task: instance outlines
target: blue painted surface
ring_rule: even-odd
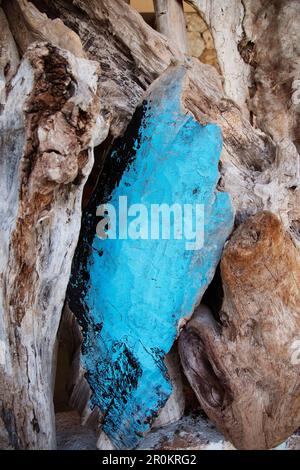
[[[232,229],[233,213],[229,195],[215,191],[219,176],[218,165],[222,144],[221,130],[214,124],[202,126],[181,110],[180,97],[185,70],[179,67],[164,77],[152,90],[139,115],[134,143],[131,139],[133,134],[132,128],[118,143],[108,158],[104,177],[109,180],[108,174],[127,157],[126,165],[111,191],[107,187],[99,200],[90,205],[84,219],[95,229],[94,210],[96,205],[107,201],[118,206],[119,196],[128,196],[128,204],[143,203],[150,209],[151,204],[193,203],[205,205],[205,245],[200,251],[186,251],[186,240],[101,240],[94,234],[84,235],[85,225],[73,268],[72,282],[69,291],[70,302],[81,319],[84,333],[83,364],[88,372],[88,379],[93,391],[91,403],[100,407],[104,415],[103,429],[118,448],[133,448],[149,429],[151,423],[168,398],[172,389],[162,360],[172,346],[176,336],[176,327],[180,318],[190,316],[211,281],[220,258],[223,246]],[[93,235],[92,248],[87,251],[87,246],[90,242]],[[86,255],[83,260],[81,256],[85,249]]]

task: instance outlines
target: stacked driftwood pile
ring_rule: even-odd
[[[223,433],[238,449],[272,448],[290,436],[300,425],[300,137],[299,133],[300,107],[300,3],[296,0],[234,0],[230,2],[215,0],[189,0],[211,29],[221,77],[213,67],[186,56],[184,12],[179,0],[155,0],[158,32],[146,24],[140,15],[122,0],[2,0],[0,8],[0,226],[0,448],[54,449],[56,444],[53,399],[57,357],[57,331],[61,320],[60,338],[67,344],[69,368],[65,378],[71,405],[79,410],[85,420],[97,424],[100,432],[99,447],[113,445],[101,428],[101,410],[90,410],[89,399],[93,393],[81,365],[81,332],[65,300],[74,255],[80,233],[82,210],[93,196],[105,159],[116,139],[123,135],[142,99],[171,73],[180,76],[180,101],[183,111],[204,127],[212,122],[221,128],[223,140],[218,191],[230,193],[235,216],[234,232],[224,248],[220,270],[202,303],[198,306],[189,322],[187,318],[179,324],[179,351],[184,372],[204,411]],[[180,417],[183,411],[183,396],[178,369],[178,356],[170,354],[166,360],[174,391],[154,425],[159,426]]]

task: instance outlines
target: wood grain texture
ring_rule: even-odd
[[[71,262],[78,238],[81,218],[81,199],[83,187],[93,163],[93,134],[100,107],[97,92],[99,70],[97,64],[74,56],[49,44],[31,46],[23,58],[18,72],[12,81],[4,110],[0,118],[1,137],[0,160],[1,213],[0,250],[0,370],[1,374],[0,399],[1,440],[3,447],[22,449],[44,449],[55,448],[55,433],[52,396],[53,392],[52,385],[56,334],[70,274]]]
[[[154,30],[146,24],[140,14],[122,0],[112,0],[108,2],[104,0],[75,0],[71,1],[63,0],[33,0],[36,4],[52,18],[61,18],[65,24],[79,35],[86,53],[89,59],[98,61],[101,67],[100,88],[103,95],[103,108],[106,109],[112,135],[117,137],[124,132],[137,106],[148,87],[170,64],[185,60],[183,54],[178,51],[174,45],[169,43],[168,39]]]
[[[156,21],[156,29],[170,40],[171,44],[173,42],[177,49],[183,53],[187,53],[187,40],[185,16],[184,11],[183,4],[183,0],[154,0],[155,15]]]
[[[82,58],[86,58],[80,39],[77,34],[67,27],[60,18],[52,20],[42,13],[34,6],[32,2],[25,0],[3,0],[2,5],[9,21],[14,38],[22,55],[26,52],[28,46],[34,42],[49,42],[58,47],[68,50],[76,56]]]
[[[278,218],[273,213],[261,212],[250,218],[236,230],[225,248],[221,264],[221,268],[224,290],[224,299],[219,322],[215,319],[207,307],[201,305],[181,335],[179,342],[182,363],[186,374],[204,410],[238,449],[270,449],[283,441],[300,426],[300,363],[295,354],[295,346],[299,345],[300,323],[300,261],[297,249]]]
[[[19,55],[15,41],[12,34],[5,14],[2,8],[0,6],[0,112],[5,104],[6,98],[6,86],[9,82],[16,72],[19,64]]]

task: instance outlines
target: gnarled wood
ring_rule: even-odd
[[[186,69],[185,82],[182,95],[182,103],[186,111],[202,124],[218,123],[222,130],[224,142],[222,156],[220,188],[230,193],[236,210],[236,223],[240,224],[250,215],[267,208],[277,214],[296,242],[300,242],[300,217],[298,109],[298,49],[291,47],[298,37],[296,30],[291,29],[291,39],[285,42],[285,33],[292,18],[298,15],[298,2],[291,0],[264,2],[257,0],[224,2],[219,0],[190,0],[202,13],[211,28],[224,81],[225,97],[220,79],[212,68],[188,59],[162,36],[145,24],[140,16],[122,0],[36,0],[29,2],[22,0],[2,1],[9,16],[10,25],[21,52],[36,39],[46,39],[81,56],[85,54],[99,62],[101,69],[100,81],[101,107],[114,138],[123,133],[137,106],[150,84],[173,63],[184,62]],[[57,156],[53,169],[52,154],[50,168],[45,172],[44,164],[36,167],[35,181],[42,193],[49,174],[54,181],[53,188],[72,178],[77,173],[71,158],[67,158],[64,170]],[[88,415],[86,401],[91,392],[84,378],[74,386],[72,400]],[[94,135],[95,143],[100,144],[108,130],[101,116],[98,120],[98,136]],[[50,141],[61,142],[66,129],[58,121]],[[3,426],[15,427],[10,413],[1,417]],[[59,203],[52,210],[59,218],[66,205]],[[24,195],[33,190],[24,179]],[[274,437],[268,435],[265,445],[269,445]],[[54,321],[50,337],[55,332],[57,325]],[[5,349],[1,348],[0,357],[5,357]],[[10,36],[14,58],[16,51]],[[10,435],[11,442],[17,442],[15,436]],[[247,440],[245,446],[257,445]],[[274,334],[275,349],[279,342]],[[36,243],[29,239],[34,251]],[[25,258],[25,269],[29,258],[27,254]],[[254,129],[255,125],[267,133]],[[228,307],[234,313],[235,305]],[[35,8],[48,15],[48,19]],[[249,121],[249,109],[251,113],[251,125]],[[76,230],[80,226],[78,216]],[[25,202],[20,205],[23,212]]]
[[[61,18],[65,24],[79,35],[88,58],[99,62],[101,67],[100,88],[104,98],[103,105],[111,119],[111,125],[110,130],[113,136],[117,137],[124,132],[139,102],[149,85],[171,64],[184,60],[184,55],[162,35],[157,32],[145,23],[140,14],[121,0],[76,0],[36,0],[32,2],[44,7],[44,11],[53,17]]]
[[[201,0],[193,3],[204,15],[214,34],[218,54],[226,61],[226,69],[221,68],[225,78],[225,90],[229,97],[234,98],[240,106],[226,97],[222,89],[221,81],[214,69],[200,64],[198,60],[185,59],[188,68],[185,107],[201,122],[205,122],[209,119],[220,124],[224,139],[224,145],[221,159],[221,188],[231,194],[237,215],[237,224],[260,210],[271,210],[279,216],[296,241],[300,242],[299,227],[300,214],[299,159],[297,149],[290,138],[278,142],[277,148],[273,141],[265,134],[253,128],[248,119],[248,111],[244,109],[249,82],[247,64],[241,59],[236,44],[243,36],[242,28],[237,26],[243,15],[243,6],[239,5],[238,9],[234,10],[235,1],[223,7],[218,0],[211,0],[203,5]],[[115,137],[121,134],[126,127],[147,86],[173,62],[184,60],[183,55],[169,45],[165,38],[146,25],[138,13],[120,0],[111,0],[109,9],[104,0],[94,1],[38,0],[38,5],[44,5],[44,10],[53,17],[60,16],[69,28],[74,30],[80,37],[88,57],[97,60],[102,67],[101,80],[101,89],[103,93],[103,108],[107,110],[111,123],[110,131]],[[213,21],[218,21],[226,30],[218,28]],[[238,65],[245,68],[240,74]],[[232,30],[226,33],[228,26]],[[226,87],[226,83],[230,84],[230,89]],[[231,52],[226,53],[226,46]],[[233,47],[236,51],[231,54]]]
[[[244,61],[239,52],[238,45],[243,38],[244,33],[243,28],[244,6],[245,2],[242,0],[231,0],[229,3],[222,0],[187,0],[203,17],[205,21],[211,30],[217,55],[218,62],[224,81],[224,90],[227,96],[236,102],[240,107],[246,117],[250,115],[247,105],[247,100],[249,96],[249,87],[251,84],[251,70],[249,65]]]
[[[275,446],[286,439],[300,424],[300,362],[297,356],[297,343],[299,348],[300,322],[300,261],[298,251],[278,218],[269,212],[261,212],[250,218],[236,230],[225,249],[221,265],[221,270],[224,287],[224,300],[220,316],[221,322],[216,321],[209,310],[202,306],[196,311],[193,318],[182,333],[179,342],[180,354],[185,372],[204,410],[236,447],[242,449],[267,449]]]
[[[3,114],[0,119],[1,133],[0,174],[1,181],[0,302],[0,369],[1,373],[0,394],[1,439],[5,447],[39,449],[55,448],[55,437],[52,398],[52,367],[56,334],[80,227],[82,188],[91,169],[93,158],[93,134],[99,109],[99,100],[97,94],[98,70],[97,64],[74,56],[49,44],[34,45],[28,50],[12,83]]]
[[[242,143],[240,149],[233,152],[226,144],[226,135],[221,170],[223,188],[231,194],[237,212],[236,223],[241,223],[247,216],[255,214],[258,210],[269,210],[278,215],[298,246],[300,248],[300,168],[299,145],[299,69],[300,71],[299,30],[296,26],[299,22],[300,6],[299,2],[291,0],[265,2],[258,0],[224,2],[220,0],[188,0],[204,17],[211,29],[224,81],[224,88],[227,95],[238,103],[246,120],[249,116],[255,131],[249,130],[250,140],[259,135],[263,139],[266,135],[271,136],[270,144],[273,149],[273,158],[269,159],[265,152],[261,153],[261,161],[250,158],[247,163],[243,158],[245,143],[239,132],[243,127],[236,116],[231,112],[227,114],[229,127],[235,125],[239,136],[229,145]],[[288,29],[290,34],[285,34]]]

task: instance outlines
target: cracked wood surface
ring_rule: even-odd
[[[1,447],[20,449],[49,449],[55,447],[54,421],[52,398],[52,386],[54,345],[74,253],[80,229],[82,189],[92,165],[92,138],[99,107],[97,92],[98,72],[97,64],[73,56],[49,44],[31,46],[23,58],[19,69],[11,84],[4,110],[0,118],[1,136],[0,171],[2,197],[1,195],[0,310],[1,382],[0,391]]]
[[[184,371],[206,413],[224,434],[239,449],[270,449],[282,442],[300,426],[300,378],[299,343],[300,321],[300,263],[299,254],[293,242],[278,218],[270,212],[261,212],[250,218],[236,230],[224,250],[221,265],[224,293],[224,298],[219,320],[214,318],[208,307],[200,306],[180,337],[179,348]]]
[[[185,61],[189,68],[184,105],[200,122],[216,122],[221,126],[224,142],[221,160],[221,174],[220,187],[230,193],[236,210],[236,225],[258,211],[267,209],[277,214],[298,245],[300,240],[299,141],[298,125],[299,63],[297,19],[299,15],[299,2],[293,0],[271,1],[265,6],[260,0],[234,1],[224,7],[224,3],[219,0],[189,0],[202,14],[212,31],[226,94],[230,99],[225,98],[220,81],[214,72],[197,61],[189,61],[161,35],[145,24],[140,16],[123,1],[109,0],[109,8],[105,0],[73,0],[35,0],[30,3],[23,0],[1,1],[9,12],[10,26],[14,33],[14,39],[3,14],[1,18],[2,32],[8,47],[1,51],[1,76],[2,104],[6,99],[3,83],[10,90],[10,81],[16,70],[19,61],[14,40],[20,51],[36,39],[46,39],[69,49],[75,46],[87,56],[99,62],[101,70],[100,87],[102,114],[98,123],[98,137],[93,141],[100,143],[110,125],[110,133],[116,137],[123,133],[146,89],[170,64]],[[33,4],[43,13],[47,13],[48,19],[37,11]],[[6,64],[12,64],[6,77]],[[49,28],[55,28],[56,37]],[[68,37],[74,37],[74,41],[68,41]],[[5,421],[10,422],[11,417],[7,416]],[[102,122],[102,117],[106,120],[107,126]],[[287,38],[286,29],[291,32]],[[65,23],[57,22],[58,17]]]

